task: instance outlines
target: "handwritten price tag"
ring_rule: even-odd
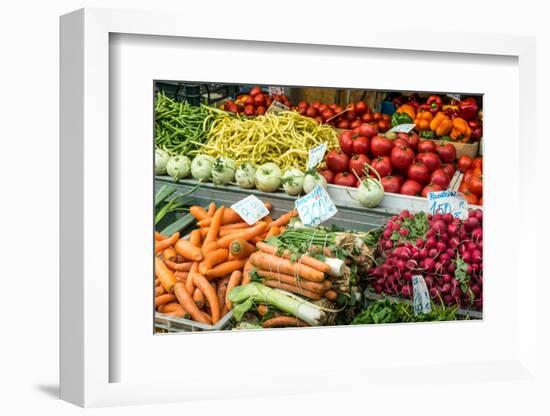
[[[438,192],[429,192],[427,200],[428,208],[427,210],[433,215],[439,213],[443,214],[450,213],[454,216],[461,219],[466,219],[468,215],[468,204],[461,193],[454,191],[442,191]]]
[[[461,99],[461,95],[459,94],[446,94],[447,96],[448,97],[457,101],[460,101]]]
[[[237,202],[230,207],[237,212],[242,219],[248,224],[251,225],[255,224],[259,220],[269,214],[269,212],[263,203],[260,199],[253,195],[249,195],[249,196]]]
[[[307,164],[307,169],[309,170],[314,168],[322,161],[327,149],[327,144],[325,143],[320,144],[320,145],[313,148],[309,150],[309,156]]]
[[[432,309],[431,308],[431,302],[428,290],[423,276],[419,275],[412,275],[413,293],[413,306],[415,315],[418,315],[420,313],[430,313]]]
[[[284,111],[289,111],[290,109],[291,108],[283,104],[278,101],[273,101],[271,105],[269,107],[266,112],[267,113],[277,114]]]
[[[318,184],[311,192],[303,197],[296,200],[295,205],[302,223],[307,226],[316,226],[327,220],[336,214],[337,210],[329,195],[323,187]]]
[[[282,95],[285,94],[285,89],[284,87],[276,86],[269,86],[268,89],[268,94],[272,96],[276,94],[278,95]]]
[[[408,133],[414,129],[415,128],[415,124],[413,123],[408,123],[404,124],[401,124],[394,127],[389,130],[388,132],[393,132],[397,133],[399,132],[404,133]]]

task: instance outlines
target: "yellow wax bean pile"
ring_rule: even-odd
[[[282,169],[297,168],[305,170],[310,149],[322,143],[326,143],[329,151],[338,147],[338,134],[331,126],[318,124],[314,119],[302,116],[296,112],[289,111],[276,114],[268,114],[251,118],[228,116],[218,116],[212,125],[208,135],[207,141],[202,149],[203,153],[216,157],[223,156],[234,160],[239,163],[250,162],[259,165],[268,162],[274,162]]]

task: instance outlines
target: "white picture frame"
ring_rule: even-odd
[[[373,392],[382,393],[396,377],[402,380],[401,390],[414,390],[440,379],[442,371],[452,373],[454,383],[473,383],[489,397],[498,398],[497,391],[486,386],[501,379],[536,391],[543,386],[536,362],[537,336],[536,316],[537,301],[534,288],[542,277],[536,270],[533,251],[528,249],[526,242],[535,241],[535,219],[528,209],[535,204],[535,193],[525,174],[532,162],[536,146],[517,148],[515,172],[519,174],[511,192],[517,203],[509,205],[509,212],[517,216],[517,247],[512,256],[515,265],[522,264],[522,279],[531,290],[518,287],[512,315],[515,319],[513,347],[503,348],[495,360],[451,360],[435,363],[409,358],[409,366],[397,362],[395,367],[368,365],[350,374],[349,368],[335,366],[315,373],[308,373],[297,366],[295,372],[265,370],[265,384],[246,379],[246,369],[234,385],[222,380],[213,382],[202,375],[168,381],[149,380],[146,371],[141,380],[126,381],[124,375],[114,374],[112,369],[122,357],[112,349],[112,340],[120,335],[113,333],[112,314],[116,308],[109,279],[113,265],[110,259],[113,200],[110,190],[110,176],[117,168],[110,152],[110,65],[110,37],[117,34],[162,37],[168,41],[176,38],[276,43],[282,51],[294,45],[311,48],[321,45],[359,50],[400,51],[413,54],[427,51],[443,55],[502,56],[517,60],[519,92],[517,106],[519,111],[509,143],[528,137],[535,138],[535,114],[527,109],[535,97],[535,40],[528,37],[471,33],[440,33],[422,30],[410,32],[372,21],[369,37],[358,28],[351,28],[345,33],[335,33],[309,28],[278,30],[270,25],[251,29],[247,36],[236,34],[230,24],[207,27],[187,16],[170,13],[97,9],[82,9],[61,17],[61,232],[61,296],[60,317],[61,399],[86,407],[269,395],[351,391],[366,386]],[[236,338],[292,345],[299,339],[304,340],[301,329],[263,333],[217,334],[161,337],[163,346],[173,348],[182,338],[197,340],[194,349],[208,348],[208,341],[225,335],[224,343],[232,344]],[[401,338],[408,335],[420,337],[433,331],[432,325],[417,326],[394,326],[390,334],[385,327],[352,330],[370,334]],[[309,333],[320,341],[328,343],[332,335],[347,336],[346,330],[331,328]],[[496,212],[496,201],[503,196],[499,188],[485,197],[486,212]],[[485,116],[489,123],[495,123],[491,110],[486,108]],[[489,156],[486,162],[497,167],[499,162]],[[442,331],[452,327],[453,323],[439,324]],[[490,144],[484,143],[484,149],[490,149]],[[517,278],[518,270],[510,271]],[[239,371],[236,364],[231,371]]]

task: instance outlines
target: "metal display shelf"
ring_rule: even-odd
[[[382,225],[393,215],[402,209],[383,208],[367,209],[351,199],[347,193],[345,187],[329,185],[328,191],[338,210],[337,214],[322,224],[329,226],[333,224],[349,229],[354,229],[358,231],[365,231]],[[194,203],[205,206],[212,202],[229,206],[251,194],[255,195],[262,200],[272,204],[274,216],[277,217],[293,208],[296,197],[290,196],[283,192],[267,193],[254,189],[243,189],[237,186],[217,186],[212,183],[202,183],[198,189],[190,195]],[[183,179],[176,183],[168,176],[157,176],[155,182],[156,192],[163,185],[174,185],[181,192],[185,192],[197,185],[197,181],[189,179]]]

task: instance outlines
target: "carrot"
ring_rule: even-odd
[[[197,272],[199,263],[198,262],[194,262],[188,274],[185,285],[188,292],[191,297],[195,291],[195,287],[193,281],[189,276],[193,273]]]
[[[273,280],[288,284],[295,286],[299,289],[309,290],[322,294],[331,287],[330,281],[326,280],[320,283],[303,280],[292,275],[283,274],[264,270],[257,269],[256,271],[258,275],[266,280]]]
[[[234,223],[238,222],[242,222],[242,218],[237,214],[237,212],[230,208],[224,209],[224,213],[221,219],[220,225],[225,225]],[[207,218],[197,223],[200,227],[209,227],[213,220],[213,218]]]
[[[186,312],[190,315],[192,319],[198,322],[206,324],[211,324],[211,321],[207,318],[205,314],[199,310],[192,298],[183,284],[178,282],[174,287],[174,293],[178,301]]]
[[[188,272],[186,271],[176,271],[174,274],[176,278],[177,281],[185,283],[187,279],[188,275]]]
[[[260,316],[264,316],[268,313],[269,309],[266,304],[261,304],[257,305],[257,311]]]
[[[181,318],[183,318],[185,315],[186,314],[184,309],[180,305],[180,309],[176,310],[172,312],[166,313],[166,315]]]
[[[226,231],[238,229],[247,228],[251,226],[245,222],[241,221],[242,222],[239,222],[223,225],[220,227],[220,231]]]
[[[163,235],[160,233],[156,231],[155,232],[155,240],[156,240],[160,241],[168,238],[168,237]]]
[[[336,291],[332,289],[325,291],[323,295],[326,298],[331,301],[335,301],[337,299],[338,295]]]
[[[230,253],[236,258],[240,259],[249,256],[257,250],[255,246],[242,239],[238,239],[231,242],[229,249]]]
[[[173,273],[158,256],[155,256],[155,273],[156,277],[160,280],[162,285],[167,292],[171,292],[173,287],[176,283],[176,279]]]
[[[176,298],[173,294],[169,293],[155,297],[155,306],[157,307],[166,303],[172,302],[176,300]]]
[[[204,276],[199,273],[193,273],[191,276],[195,285],[204,295],[210,307],[212,316],[212,323],[215,324],[220,318],[220,307],[216,292],[208,281]]]
[[[237,223],[234,225],[239,225],[239,227],[231,228],[223,228],[223,225],[219,232],[219,237],[223,237],[233,233],[240,229],[246,229],[252,227],[245,223]]]
[[[275,317],[267,320],[263,322],[262,327],[264,328],[287,327],[287,326],[300,327],[306,327],[311,326],[303,321],[297,318],[290,316],[278,316],[280,317]]]
[[[155,247],[155,253],[159,253],[163,251],[167,248],[175,243],[179,238],[179,232],[177,232],[173,234],[173,235],[166,239],[159,241],[156,242]]]
[[[204,259],[199,265],[199,273],[204,275],[210,270],[217,265],[226,261],[228,256],[229,251],[226,249],[220,248],[222,249],[217,249],[207,254]]]
[[[168,247],[162,251],[162,257],[164,261],[170,261],[174,262],[176,260],[177,254],[173,247],[171,246]]]
[[[157,278],[155,278],[155,285],[156,287],[161,286],[161,283],[159,279]]]
[[[268,224],[269,224],[274,221],[273,218],[269,215],[266,216],[260,219],[263,221],[267,223]]]
[[[280,227],[278,226],[273,226],[275,227],[270,227],[268,231],[264,237],[263,236],[263,240],[265,240],[269,238],[269,237],[276,236],[280,234]]]
[[[244,285],[250,283],[251,279],[250,272],[252,271],[253,267],[251,261],[250,263],[250,259],[248,259],[244,266],[243,271],[243,277],[241,283],[241,285]]]
[[[319,260],[314,258],[307,255],[303,255],[296,261],[310,267],[323,273],[327,273],[331,270],[329,265]],[[264,242],[260,242],[255,245],[258,249],[265,253],[275,255],[279,254],[276,247]],[[291,258],[292,254],[289,250],[285,250],[282,254],[283,258],[287,259]]]
[[[260,269],[296,276],[300,276],[304,279],[315,282],[322,282],[324,279],[324,273],[300,262],[293,263],[289,260],[280,257],[260,251],[250,255],[250,260],[254,266]],[[257,246],[262,244],[258,243]]]
[[[192,266],[192,262],[188,262],[178,263],[167,260],[165,260],[165,265],[166,263],[167,267],[174,271],[181,272],[188,272]]]
[[[188,241],[184,239],[179,239],[176,243],[174,247],[178,254],[189,260],[194,261],[198,261],[196,262],[202,261],[203,257],[201,249],[195,246]]]
[[[234,260],[238,258],[236,257],[235,257],[230,251],[227,258],[228,262],[230,260]]]
[[[204,243],[201,249],[203,256],[205,257],[210,253],[220,248],[217,243],[216,241],[210,241]]]
[[[226,293],[225,304],[230,311],[232,308],[232,302],[229,300],[228,295],[233,288],[240,285],[242,277],[242,274],[240,270],[236,270],[231,273],[231,274],[227,288]]]
[[[189,210],[190,214],[198,221],[202,220],[208,217],[208,213],[203,207],[197,206],[191,206]]]
[[[264,240],[262,236],[255,236],[255,237],[249,240],[252,244],[256,245],[258,242],[262,242]],[[264,233],[264,235],[267,235],[267,233]]]
[[[280,233],[279,235],[284,233],[286,231],[287,227],[285,226],[281,226],[280,229]]]
[[[166,293],[165,289],[161,286],[157,286],[156,288],[155,286],[155,297],[157,297],[161,295],[166,294]]]
[[[207,218],[212,218],[216,211],[216,204],[213,202],[212,201],[209,205],[207,214]]]
[[[290,220],[294,217],[298,216],[298,213],[296,209],[294,209],[280,216],[277,220],[273,221],[270,225],[270,227],[281,226],[285,226],[289,224]]]
[[[230,234],[223,237],[218,240],[218,244],[220,247],[227,248],[233,240],[240,239],[245,240],[249,240],[261,234],[266,230],[267,226],[265,222],[261,221],[253,226],[245,229],[235,231],[235,233]]]
[[[264,205],[268,211],[271,211],[273,207],[272,206],[271,202],[264,202]]]
[[[205,298],[203,293],[197,288],[196,288],[193,294],[193,299],[199,308],[200,309],[202,309],[205,305]]]
[[[180,309],[184,310],[183,309],[180,304],[176,301],[177,302],[172,302],[161,305],[158,307],[158,311],[164,313],[168,313],[173,312]]]
[[[245,264],[246,260],[242,259],[233,260],[222,263],[211,269],[207,271],[206,276],[209,280],[225,276],[231,273],[236,270],[241,270]]]
[[[209,227],[203,227],[199,229],[201,234],[201,240],[205,238],[208,233],[209,229]]]
[[[202,243],[202,235],[199,229],[196,229],[190,232],[189,241],[193,246],[197,247],[201,247]]]
[[[208,242],[213,241],[217,239],[224,211],[225,211],[225,207],[223,205],[219,208],[218,208],[212,219],[208,232],[204,240],[203,245]]]
[[[317,292],[315,292],[298,287],[294,285],[281,282],[274,280],[264,280],[263,283],[266,287],[267,286],[284,290],[304,296],[314,300],[319,300],[322,296]]]
[[[222,279],[218,282],[217,289],[217,295],[221,310],[223,311],[226,309],[225,306],[225,299],[227,290],[227,286],[229,282],[230,277],[226,275],[226,277]],[[222,312],[222,317],[226,314]]]

